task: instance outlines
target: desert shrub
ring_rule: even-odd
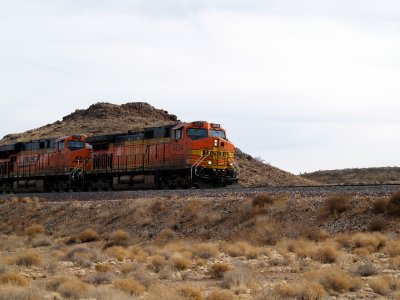
[[[156,238],[156,241],[160,243],[165,243],[171,240],[176,238],[176,234],[172,229],[168,228],[163,228],[159,233]]]
[[[139,245],[135,245],[129,248],[130,255],[129,253],[129,258],[140,262],[145,262],[148,256],[148,253],[143,250]]]
[[[390,197],[390,198],[386,206],[386,211],[390,216],[394,216],[396,217],[400,216],[400,191],[395,193]]]
[[[353,235],[352,239],[353,247],[358,248],[368,248],[371,253],[376,251],[383,247],[386,243],[386,237],[380,233],[376,232],[372,233],[362,233],[360,232]]]
[[[384,198],[380,198],[376,200],[373,205],[372,210],[373,213],[378,214],[384,213],[389,202],[389,199]]]
[[[120,268],[121,273],[126,275],[127,274],[134,271],[135,269],[135,265],[131,263],[125,263],[121,265]]]
[[[210,270],[213,277],[218,278],[222,278],[225,272],[226,272],[232,269],[230,265],[226,263],[221,262],[219,263],[215,263],[211,266],[211,270]]]
[[[82,298],[86,295],[88,290],[88,286],[86,284],[75,278],[72,278],[68,280],[63,282],[59,285],[59,286],[57,290],[63,297],[67,298],[78,299]]]
[[[344,194],[338,194],[340,195],[336,195],[329,197],[325,200],[324,207],[327,213],[331,215],[334,214],[336,215],[344,212],[350,208],[350,197]]]
[[[96,264],[95,266],[95,270],[100,273],[106,273],[111,271],[111,267],[109,265],[103,264]]]
[[[257,245],[275,245],[284,235],[283,229],[281,224],[267,220],[257,220],[256,224],[252,231],[250,232],[249,237],[250,241]]]
[[[310,227],[304,226],[300,226],[300,227],[297,233],[298,233],[298,236],[312,241],[319,242],[326,240],[330,235],[326,230],[322,229],[317,229]]]
[[[94,230],[90,228],[87,229],[77,234],[77,238],[83,243],[91,242],[95,241],[99,239],[99,237],[98,233]]]
[[[237,266],[237,268],[236,269],[224,272],[222,286],[225,288],[231,289],[239,286],[244,287],[248,287],[257,283],[257,281],[255,275],[249,267],[244,265],[245,266]]]
[[[400,256],[400,240],[391,240],[389,241],[388,241],[383,249],[383,252],[391,257]]]
[[[368,228],[371,231],[384,231],[386,229],[387,225],[387,221],[384,219],[377,219],[373,220],[369,223]]]
[[[0,263],[0,275],[1,275],[7,272],[9,268],[7,267],[9,266]]]
[[[123,261],[125,259],[129,256],[129,252],[123,247],[119,246],[115,246],[108,248],[105,252],[111,257],[115,258],[119,261]]]
[[[74,263],[83,267],[89,267],[91,266],[93,261],[97,261],[99,258],[99,254],[95,251],[86,247],[82,246],[78,246],[73,248],[66,253],[62,259],[65,260],[70,261]]]
[[[369,280],[369,285],[374,292],[375,293],[379,294],[384,296],[388,294],[390,290],[389,289],[389,281],[384,277],[374,277]]]
[[[197,288],[190,286],[183,286],[185,287],[181,287],[177,290],[179,290],[179,294],[184,298],[182,299],[193,300],[203,300],[204,298],[201,291]]]
[[[310,271],[305,273],[304,277],[310,281],[318,282],[323,286],[326,291],[343,293],[350,290],[354,290],[358,288],[359,282],[354,280],[346,273],[338,269],[333,267],[329,267],[319,271]]]
[[[86,277],[85,280],[88,283],[96,285],[107,284],[111,283],[112,279],[112,277],[110,273],[95,273]]]
[[[191,262],[191,261],[179,255],[175,255],[170,258],[171,263],[172,267],[178,270],[184,270],[188,268],[190,266]]]
[[[389,267],[392,269],[396,270],[400,270],[400,258],[398,255],[397,257],[393,257],[389,258],[388,263],[389,263]]]
[[[234,295],[231,291],[227,290],[224,290],[216,289],[211,291],[207,298],[207,300],[229,300],[234,299]]]
[[[15,286],[20,286],[24,287],[28,285],[28,281],[21,275],[17,273],[11,272],[0,275],[0,284],[7,284]]]
[[[252,204],[254,208],[258,209],[262,209],[266,207],[266,206],[274,203],[274,199],[270,194],[264,193],[259,193],[261,194],[257,194],[253,199],[251,204]]]
[[[193,246],[193,254],[197,257],[208,259],[212,257],[217,257],[219,254],[218,246],[214,243],[201,243]]]
[[[303,281],[296,284],[285,284],[277,285],[274,289],[274,294],[279,298],[285,299],[289,298],[304,299],[321,299],[326,296],[326,292],[324,288],[320,283],[312,281]]]
[[[353,247],[352,236],[351,234],[347,233],[341,233],[336,235],[335,240],[341,247],[345,249],[349,249]]]
[[[335,247],[334,247],[330,245],[324,245],[317,249],[315,253],[312,254],[312,258],[317,260],[323,263],[334,263],[337,259],[339,254]]]
[[[50,240],[46,239],[38,239],[40,240],[33,241],[32,246],[34,248],[43,247],[47,247],[51,245],[51,244]]]
[[[143,285],[137,281],[133,279],[118,279],[113,282],[114,286],[120,290],[131,295],[135,295],[138,296],[142,295],[145,291],[145,289]]]
[[[70,278],[62,276],[55,276],[48,280],[45,284],[46,289],[50,291],[57,291],[59,287],[62,283],[67,281],[71,279]]]
[[[108,241],[104,247],[105,248],[111,247],[114,246],[122,246],[126,247],[128,244],[128,242],[130,239],[131,238],[129,233],[123,230],[115,230],[109,235],[108,240]]]
[[[35,266],[41,266],[43,263],[43,259],[41,255],[38,252],[34,251],[30,251],[28,250],[27,252],[20,254],[16,257],[15,264],[19,266],[24,266],[28,267]]]
[[[232,257],[245,256],[249,259],[253,259],[256,258],[261,255],[266,253],[267,252],[263,249],[259,247],[252,246],[252,245],[245,241],[236,241],[238,242],[230,243],[226,243],[223,247],[223,251]]]
[[[357,268],[357,274],[364,277],[369,277],[367,276],[375,275],[377,272],[377,270],[375,266],[370,262],[365,262],[367,263],[360,264]]]
[[[159,255],[155,255],[150,257],[150,261],[147,267],[157,273],[167,265],[167,261],[166,260],[163,256]]]
[[[33,224],[25,229],[25,234],[29,236],[33,236],[44,233],[44,229],[42,225],[38,224]]]
[[[0,300],[40,300],[44,299],[44,296],[37,288],[33,287],[28,288],[24,287],[18,287],[9,285],[5,285],[1,286],[0,284]]]

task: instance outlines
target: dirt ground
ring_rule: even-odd
[[[397,193],[391,197],[363,197],[340,195],[317,197],[260,194],[250,198],[228,196],[219,198],[170,196],[136,200],[47,202],[35,197],[12,197],[0,201],[0,299],[256,299],[362,299],[383,298],[400,299],[400,245],[398,219],[400,215],[400,197]]]

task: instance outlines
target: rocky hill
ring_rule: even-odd
[[[383,167],[381,168],[358,168],[350,169],[330,170],[318,171],[310,173],[305,173],[300,176],[306,179],[312,180],[318,182],[322,184],[379,184],[386,183],[391,184],[396,183],[400,183],[400,167]]]
[[[118,105],[107,103],[99,103],[92,105],[87,109],[79,109],[72,113],[66,116],[61,120],[23,133],[11,134],[7,135],[0,141],[0,145],[5,144],[12,143],[16,141],[25,141],[43,138],[56,137],[73,133],[91,135],[105,134],[119,132],[125,132],[129,130],[139,130],[144,127],[159,126],[174,123],[178,121],[177,115],[169,114],[166,110],[157,109],[147,103],[139,102]],[[297,176],[266,164],[237,149],[236,154],[236,160],[241,170],[240,183],[243,186],[249,186],[306,185],[314,183],[311,180]]]

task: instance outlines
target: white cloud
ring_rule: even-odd
[[[393,164],[398,157],[390,149],[395,149],[399,144],[391,137],[396,135],[400,126],[396,113],[400,109],[398,80],[400,71],[400,5],[395,1],[340,1],[267,1],[89,1],[0,1],[0,79],[2,86],[0,93],[0,104],[7,113],[0,120],[0,135],[30,129],[58,119],[77,108],[84,108],[97,101],[110,101],[116,103],[131,101],[148,101],[155,106],[166,109],[184,119],[208,119],[225,124],[234,142],[244,150],[262,156],[273,164],[294,172],[337,167]],[[387,145],[378,156],[375,141]],[[342,156],[340,146],[344,144],[348,145]],[[366,134],[360,134],[360,128],[366,128]]]

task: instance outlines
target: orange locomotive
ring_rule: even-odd
[[[90,158],[92,155],[92,147],[85,142],[86,136],[82,135],[72,135],[63,137],[56,139],[44,139],[27,142],[18,142],[14,144],[0,146],[0,193],[21,192],[54,191],[67,191],[73,189],[79,189],[81,186],[85,170],[90,168]]]
[[[82,135],[65,136],[57,139],[46,139],[0,146],[0,193],[50,191],[160,188],[221,187],[232,184],[237,182],[237,174],[234,160],[234,145],[227,140],[225,130],[216,124],[199,121],[144,129],[145,131],[89,137]]]
[[[91,172],[86,173],[86,182],[87,188],[96,190],[109,188],[118,189],[143,188],[178,188],[224,186],[237,182],[237,174],[235,170],[234,155],[234,145],[226,139],[225,130],[216,124],[199,121],[144,129],[142,132],[129,132],[125,134],[120,134],[90,137],[87,141],[93,146],[94,154]]]

